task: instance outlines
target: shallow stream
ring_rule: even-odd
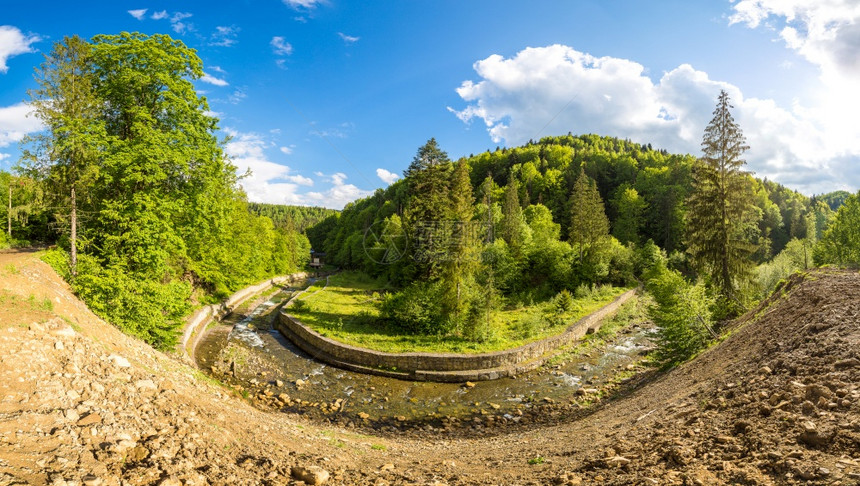
[[[240,309],[210,330],[197,349],[196,356],[200,368],[231,384],[237,384],[279,405],[286,411],[339,422],[350,421],[384,424],[447,424],[453,422],[483,423],[496,421],[517,422],[531,409],[549,404],[570,404],[575,399],[587,399],[608,383],[633,374],[634,365],[652,346],[649,336],[653,331],[649,322],[631,323],[606,340],[595,341],[592,346],[564,350],[552,362],[534,371],[512,378],[463,384],[406,381],[345,371],[315,360],[299,349],[272,327],[281,305],[296,289],[285,288],[255,302],[248,309]]]

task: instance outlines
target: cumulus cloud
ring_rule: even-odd
[[[223,79],[217,78],[203,71],[203,75],[200,79],[200,81],[217,86],[222,87],[227,86],[230,84]]]
[[[163,10],[158,12],[154,12],[151,16],[152,19],[157,20],[161,20],[166,18],[169,16],[167,10]]]
[[[376,173],[379,178],[388,184],[394,183],[399,177],[399,175],[382,168],[377,168]]]
[[[347,35],[341,32],[338,32],[338,36],[347,44],[351,44],[356,42],[361,39],[359,38],[361,37]]]
[[[291,44],[285,41],[285,38],[280,36],[274,36],[270,42],[270,44],[273,48],[273,52],[277,55],[291,55],[293,51],[293,48]]]
[[[2,161],[10,157],[11,157],[11,155],[7,153],[0,153],[0,161]]]
[[[239,174],[251,173],[240,181],[250,201],[280,204],[306,204],[305,196],[297,192],[299,185],[312,185],[313,181],[309,178],[293,173],[288,166],[272,162],[265,153],[270,144],[260,135],[252,133],[241,133],[231,129],[224,129],[232,138],[225,146],[224,151],[230,157]]]
[[[30,109],[24,102],[7,107],[0,107],[0,148],[8,146],[19,141],[29,134],[41,131],[43,127],[40,121],[33,116],[30,116]]]
[[[279,149],[281,152],[287,155],[289,155],[293,153],[293,147],[295,146],[281,146]]]
[[[286,177],[286,179],[297,184],[307,186],[313,186],[313,180],[307,177],[299,175],[291,175]]]
[[[814,121],[826,134],[826,151],[836,152],[838,160],[853,160],[857,166],[860,141],[860,128],[857,123],[857,115],[860,111],[860,92],[857,88],[860,77],[860,4],[855,0],[831,0],[814,2],[763,0],[742,0],[733,5],[733,13],[729,19],[730,24],[743,24],[750,28],[764,27],[775,30],[786,47],[818,68],[821,86],[817,86],[809,97],[809,106],[799,106],[795,109],[806,119]],[[857,180],[851,182],[856,186]]]
[[[337,209],[342,209],[349,202],[371,195],[371,191],[362,190],[354,185],[346,183],[347,175],[339,172],[328,176],[324,176],[332,185],[330,189],[322,192],[309,192],[305,195],[307,203]]]
[[[27,53],[34,52],[34,49],[30,45],[41,40],[40,36],[32,35],[24,35],[18,28],[8,25],[0,25],[0,73],[5,73],[9,70],[6,63],[8,59],[17,55]]]
[[[133,17],[138,20],[143,20],[148,9],[135,9],[133,10],[128,10],[128,13]]]
[[[642,143],[650,143],[671,151],[698,154],[703,131],[711,117],[719,90],[724,89],[728,92],[735,107],[733,111],[752,148],[746,155],[750,168],[760,176],[770,178],[807,192],[821,192],[851,185],[860,187],[860,171],[855,170],[850,180],[834,176],[839,168],[836,160],[843,154],[827,145],[830,138],[827,130],[797,107],[789,109],[778,106],[773,100],[746,98],[738,87],[726,82],[711,79],[708,74],[685,63],[664,74],[655,83],[647,74],[644,66],[632,60],[610,57],[595,57],[563,45],[523,49],[510,59],[495,54],[473,64],[480,81],[465,80],[456,91],[468,105],[459,110],[448,108],[464,122],[482,121],[494,142],[515,145],[547,135],[566,133],[593,133],[629,138]]]
[[[315,181],[309,177],[294,173],[288,166],[273,162],[266,156],[266,150],[276,146],[259,134],[239,132],[229,128],[224,130],[233,138],[225,145],[225,151],[240,174],[251,173],[240,181],[250,201],[280,204],[318,205],[336,209],[340,209],[346,204],[356,199],[370,195],[371,191],[363,190],[347,182],[347,175],[340,172],[329,175],[318,172],[313,173],[331,187],[326,190],[302,192],[302,187],[315,186]]]

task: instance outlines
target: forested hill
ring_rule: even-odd
[[[637,143],[608,136],[567,134],[563,136],[546,137],[517,148],[500,148],[464,158],[468,168],[475,201],[490,200],[498,205],[502,202],[504,189],[512,180],[516,180],[521,208],[525,210],[531,205],[541,204],[550,210],[554,222],[560,225],[561,240],[569,238],[571,223],[571,196],[574,185],[581,171],[595,181],[611,226],[611,234],[623,244],[640,244],[651,240],[668,253],[684,250],[684,228],[685,200],[692,190],[692,167],[696,157],[689,155],[673,154]],[[832,212],[828,195],[810,198],[772,181],[753,179],[756,214],[748,233],[759,249],[755,256],[758,262],[766,261],[781,251],[791,238],[804,238],[814,230],[819,236]],[[372,223],[403,214],[409,203],[408,178],[397,182],[367,198],[348,204],[340,215],[330,216],[307,231],[311,244],[328,252],[330,262],[346,267],[368,266],[362,247],[363,233]],[[488,174],[492,181],[490,195],[483,187]]]
[[[327,217],[337,214],[337,210],[313,206],[302,206],[260,203],[251,202],[249,205],[249,210],[256,215],[268,217],[274,224],[276,228],[293,229],[300,231],[305,231],[306,229],[315,225]]]

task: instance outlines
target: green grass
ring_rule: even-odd
[[[546,460],[541,456],[537,456],[528,460],[528,464],[533,465],[543,464]]]
[[[405,334],[382,323],[379,318],[379,305],[385,292],[389,290],[384,283],[358,272],[344,272],[330,277],[327,287],[324,279],[317,282],[287,308],[288,312],[322,335],[352,345],[387,352],[435,352],[480,353],[509,349],[561,333],[571,324],[609,303],[628,289],[609,287],[600,287],[575,300],[571,310],[560,314],[553,311],[552,303],[548,301],[528,306],[497,310],[491,316],[491,327],[490,338],[480,343],[467,340],[457,335],[433,336]]]

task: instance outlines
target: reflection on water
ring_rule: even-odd
[[[280,303],[292,292],[286,289],[258,306],[248,315],[229,318],[211,330],[197,349],[198,366],[207,371],[214,365],[221,365],[230,380],[263,387],[271,391],[272,396],[289,396],[289,403],[284,409],[312,416],[326,417],[334,413],[373,420],[432,421],[441,419],[489,416],[517,420],[524,411],[539,403],[569,403],[581,388],[588,391],[612,379],[651,348],[649,325],[634,324],[620,331],[614,339],[581,355],[573,355],[564,362],[512,378],[466,384],[415,382],[349,372],[317,362],[271,327]]]

